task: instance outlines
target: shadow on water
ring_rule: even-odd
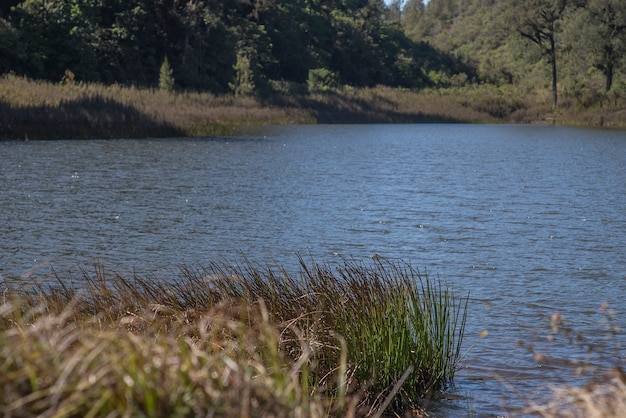
[[[19,106],[12,106],[0,100],[0,139],[35,139],[68,138],[76,139],[99,138],[165,137],[182,136],[183,132],[179,129],[167,123],[144,113],[133,107],[110,98],[94,95],[94,96],[62,101],[57,105]]]

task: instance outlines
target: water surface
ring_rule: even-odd
[[[452,285],[458,295],[471,294],[466,341],[467,354],[456,379],[455,400],[449,400],[444,413],[450,416],[465,416],[469,410],[480,416],[504,414],[508,407],[523,405],[523,397],[538,398],[546,394],[545,383],[580,382],[569,368],[535,361],[524,346],[532,341],[534,348],[562,358],[583,355],[574,343],[545,343],[547,317],[559,311],[576,329],[597,340],[607,335],[601,306],[607,302],[622,321],[626,294],[626,133],[547,126],[465,125],[353,125],[345,126],[296,126],[267,128],[261,133],[233,139],[200,139],[0,142],[0,210],[4,219],[0,227],[0,272],[6,280],[37,268],[38,274],[87,268],[97,259],[114,271],[168,277],[179,265],[202,266],[213,260],[241,261],[244,256],[255,262],[297,267],[297,252],[320,262],[340,261],[341,257],[369,258],[376,255],[404,260]],[[622,333],[607,343],[603,360],[616,361],[612,343],[624,340]]]

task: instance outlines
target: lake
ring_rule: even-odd
[[[368,258],[378,256],[407,261],[420,270],[449,284],[458,296],[470,293],[465,344],[467,352],[456,378],[456,386],[438,410],[445,416],[497,416],[525,403],[524,398],[540,399],[548,393],[545,384],[582,383],[588,378],[559,363],[534,360],[526,345],[558,359],[585,358],[584,348],[559,336],[551,344],[546,338],[550,315],[560,313],[574,330],[600,345],[588,362],[607,366],[621,359],[622,351],[615,346],[626,342],[622,331],[609,338],[606,308],[615,310],[615,324],[624,325],[626,292],[626,132],[549,126],[428,124],[424,125],[325,125],[270,127],[235,138],[87,140],[0,142],[0,274],[6,282],[15,276],[90,269],[96,259],[115,272],[166,277],[177,274],[179,265],[200,266],[219,260],[236,263],[248,258],[251,262],[297,268],[298,254],[321,263],[341,262],[341,257]]]

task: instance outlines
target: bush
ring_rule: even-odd
[[[436,71],[432,70],[428,72],[428,77],[434,86],[439,87],[448,87],[451,83],[449,75],[443,71]]]
[[[168,92],[174,91],[175,81],[173,75],[173,71],[170,65],[167,57],[165,57],[162,64],[160,68],[159,79],[159,89]]]
[[[237,95],[250,95],[254,94],[256,86],[255,83],[255,77],[251,60],[242,50],[237,53],[237,61],[234,67],[235,71],[235,78],[234,82],[229,84],[230,89]]]
[[[340,86],[339,81],[339,76],[335,73],[327,69],[323,68],[309,70],[307,83],[308,91],[312,93],[315,92],[320,92],[329,91],[337,88]]]

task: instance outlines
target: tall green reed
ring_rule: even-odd
[[[401,391],[409,400],[416,401],[426,396],[429,391],[442,389],[451,382],[460,358],[460,349],[465,323],[467,298],[456,299],[450,289],[420,273],[409,264],[378,259],[367,265],[361,262],[349,261],[337,269],[338,279],[329,280],[328,271],[318,270],[315,277],[310,277],[328,309],[332,329],[347,339],[349,363],[354,366],[357,379],[363,381],[371,380],[373,392],[377,393],[389,390],[406,370],[412,369]]]
[[[336,348],[339,337],[345,346],[345,353],[354,385],[368,388],[369,393],[379,395],[390,390],[407,369],[412,369],[401,388],[402,397],[410,402],[417,403],[432,391],[444,389],[452,380],[460,359],[460,350],[465,326],[467,297],[458,297],[438,280],[433,280],[408,264],[378,258],[368,263],[354,260],[346,260],[333,266],[314,263],[308,264],[301,258],[299,276],[290,275],[284,271],[265,270],[246,264],[242,268],[213,264],[202,273],[210,279],[209,284],[217,293],[239,298],[260,298],[266,302],[269,310],[279,322],[295,321],[318,345],[317,361],[323,365],[322,370],[331,370],[342,352]],[[319,381],[324,381],[324,375],[319,375]]]

